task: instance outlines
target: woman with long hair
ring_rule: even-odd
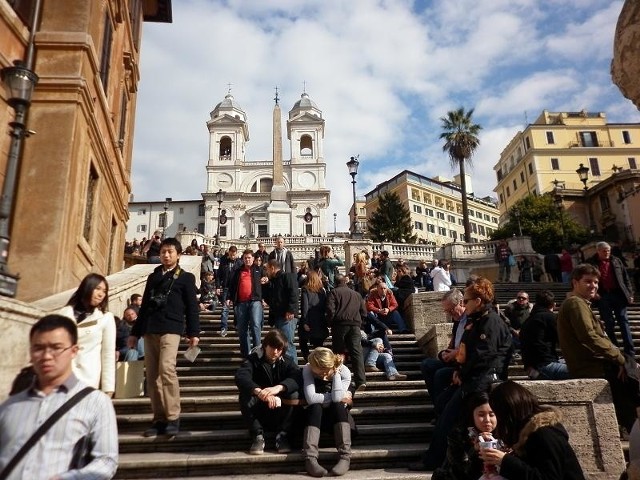
[[[309,355],[309,343],[313,349],[322,345],[329,334],[325,313],[326,313],[326,301],[327,293],[322,281],[320,274],[314,270],[308,270],[306,281],[302,287],[301,294],[301,314],[298,329],[300,348],[303,356],[306,362]]]
[[[348,408],[352,403],[352,395],[349,389],[351,381],[351,372],[343,363],[342,355],[335,354],[329,348],[318,347],[309,354],[309,362],[302,368],[303,388],[306,402],[307,422],[303,437],[303,449],[305,460],[305,469],[310,476],[317,477],[323,477],[329,473],[333,476],[342,476],[350,469],[351,443],[351,431]],[[329,472],[318,463],[318,445],[320,438],[320,432],[323,427],[333,427],[334,438],[339,455],[339,460]]]
[[[511,479],[546,480],[581,480],[585,478],[574,451],[568,441],[569,435],[561,422],[562,417],[559,411],[550,407],[542,407],[535,396],[524,387],[512,381],[507,381],[494,388],[490,395],[490,404],[498,420],[496,431],[497,435],[512,451],[508,453],[492,448],[482,449],[479,454],[485,463],[498,466],[502,476]]]
[[[112,313],[108,312],[108,283],[105,277],[95,273],[90,273],[82,280],[77,290],[73,294],[66,305],[58,313],[75,321],[78,328],[78,344],[80,348],[76,357],[73,361],[73,371],[76,377],[88,385],[100,389],[109,395],[114,394],[115,382],[115,363],[116,327],[114,318]]]

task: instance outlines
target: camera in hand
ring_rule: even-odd
[[[156,309],[160,309],[166,306],[167,302],[167,297],[169,296],[165,293],[161,293],[154,295],[149,298],[149,304],[151,308]]]

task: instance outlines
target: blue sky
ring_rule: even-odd
[[[493,167],[513,134],[538,117],[543,110],[606,112],[609,122],[640,122],[640,113],[612,83],[610,75],[613,36],[622,1],[600,0],[235,0],[173,0],[173,24],[144,23],[141,53],[141,70],[134,144],[133,189],[135,201],[199,199],[205,190],[209,135],[206,126],[210,111],[224,98],[230,82],[233,96],[247,113],[250,133],[246,160],[271,160],[271,118],[275,85],[279,88],[284,118],[304,89],[324,113],[327,184],[333,188],[329,213],[338,213],[338,229],[347,229],[351,190],[346,163],[352,155],[360,154],[361,167],[357,179],[358,196],[406,168],[426,176],[454,176],[440,139],[440,118],[455,107],[475,108],[474,120],[483,126],[471,176],[475,195],[494,195],[495,178]]]

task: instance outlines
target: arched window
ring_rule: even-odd
[[[205,214],[205,205],[206,204],[202,203],[198,205],[198,216],[204,216]]]
[[[252,185],[250,189],[250,193],[268,193],[272,190],[273,180],[270,178],[262,178],[255,181]]]
[[[313,144],[312,139],[310,135],[303,135],[300,140],[300,152],[301,156],[306,156],[304,157],[310,156],[308,157],[313,156]]]
[[[227,136],[221,138],[220,143],[220,149],[219,154],[220,158],[230,158],[231,154],[231,147],[232,145],[231,138]]]

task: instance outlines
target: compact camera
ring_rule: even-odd
[[[167,299],[168,295],[164,293],[160,293],[150,297],[148,301],[152,309],[160,309],[166,306],[167,302]]]

